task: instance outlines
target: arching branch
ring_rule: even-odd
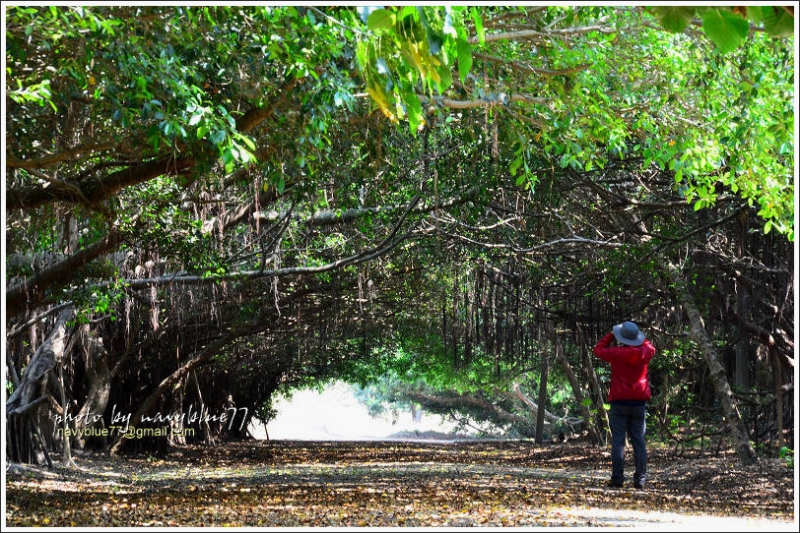
[[[122,242],[123,238],[121,234],[112,230],[105,238],[90,246],[43,270],[19,284],[6,291],[6,314],[12,316],[22,311],[25,306],[38,304],[44,297],[48,288],[55,284],[68,281],[83,266],[114,249]]]

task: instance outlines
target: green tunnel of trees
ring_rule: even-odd
[[[6,19],[5,311],[7,456],[14,461],[43,462],[85,446],[117,452],[248,437],[250,421],[270,421],[275,394],[339,379],[359,384],[372,401],[393,398],[519,437],[583,436],[602,443],[608,368],[591,356],[591,347],[615,322],[634,320],[659,349],[651,367],[650,435],[672,445],[734,447],[744,463],[794,446],[794,12],[781,7],[677,8],[503,6],[469,7],[37,7],[7,6]],[[125,438],[119,427],[156,428],[169,425],[169,437]]]

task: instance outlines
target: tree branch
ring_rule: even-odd
[[[281,96],[269,106],[261,108],[256,107],[252,109],[236,121],[236,127],[239,132],[245,133],[250,131],[271,117],[279,106],[283,105],[285,101],[291,98],[292,91],[299,82],[295,77],[284,81],[283,85],[277,91]]]
[[[54,284],[70,280],[78,270],[93,260],[107,253],[117,247],[123,241],[122,234],[112,230],[105,238],[90,246],[45,269],[6,291],[6,316],[13,316],[20,312],[27,306],[37,304],[43,299],[48,288]]]
[[[504,106],[514,102],[524,102],[538,104],[547,104],[551,101],[545,98],[535,97],[525,94],[517,93],[509,96],[502,94],[492,97],[487,97],[477,100],[459,100],[443,97],[435,97],[431,98],[422,94],[417,94],[420,102],[424,104],[432,101],[437,105],[455,109],[463,109],[498,106],[502,105]]]
[[[9,189],[6,196],[6,206],[8,210],[33,208],[55,201],[61,201],[69,203],[85,203],[94,207],[123,189],[163,175],[178,175],[190,171],[195,165],[195,159],[191,157],[178,159],[171,156],[133,165],[99,178],[65,182],[74,186],[74,190],[63,188],[57,190],[35,186],[27,186]],[[237,130],[244,133],[250,131],[271,117],[276,109],[291,97],[291,92],[299,80],[293,79],[286,81],[279,90],[281,97],[266,108],[254,108],[237,120]],[[87,148],[85,152],[91,151]]]
[[[305,218],[304,223],[310,226],[325,226],[348,223],[363,217],[380,213],[392,213],[404,209],[408,209],[408,206],[382,206],[346,209],[347,210],[337,210],[327,209],[316,212],[309,217]],[[444,201],[412,209],[409,213],[418,214],[425,214],[440,209],[451,207],[462,204],[475,198],[478,191],[478,187],[472,187],[460,195]],[[283,213],[272,212],[265,214],[260,212],[253,215],[261,220],[274,220],[284,217]]]
[[[556,36],[568,37],[591,32],[597,32],[607,34],[611,34],[618,30],[598,24],[594,25],[572,28],[566,28],[558,30],[548,30],[544,31],[534,30],[525,30],[510,32],[502,32],[491,34],[486,34],[484,38],[484,42],[488,42],[512,40],[524,40],[538,37],[549,38]],[[480,41],[477,35],[468,39],[469,44],[479,44]]]
[[[501,57],[478,52],[474,52],[473,57],[479,58],[491,62],[504,64],[516,69],[534,73],[543,76],[548,76],[567,75],[583,71],[589,69],[591,65],[586,64],[564,69],[547,69],[538,67],[534,67],[521,61],[508,60]]]
[[[113,150],[117,146],[111,143],[92,143],[83,145],[54,154],[49,155],[36,159],[17,159],[11,155],[7,154],[6,164],[7,168],[21,168],[25,169],[42,168],[57,163],[77,161],[79,156],[93,152]]]
[[[242,271],[220,276],[206,276],[175,274],[155,278],[141,279],[127,279],[124,284],[134,291],[152,286],[175,283],[200,285],[199,284],[217,283],[221,281],[253,280],[294,275],[314,274],[327,272],[341,268],[345,266],[361,264],[386,254],[408,238],[409,233],[398,236],[399,230],[420,199],[419,194],[408,205],[405,212],[385,238],[375,246],[347,257],[332,261],[324,265],[280,268],[269,270]],[[98,288],[107,287],[110,283],[103,283],[92,286]]]
[[[68,182],[76,187],[81,194],[64,189],[58,190],[36,186],[26,186],[9,189],[6,195],[6,210],[29,209],[41,206],[56,201],[71,203],[82,203],[87,202],[91,205],[97,205],[127,187],[135,185],[163,175],[176,175],[186,172],[194,166],[194,159],[190,158],[177,159],[170,157],[132,165],[102,177]]]

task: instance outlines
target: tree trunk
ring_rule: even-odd
[[[150,395],[144,400],[134,415],[128,415],[129,419],[124,423],[132,428],[137,428],[143,418],[156,404],[161,397],[187,376],[190,372],[216,355],[223,347],[237,338],[245,335],[258,333],[265,325],[244,326],[229,332],[205,348],[195,357],[185,363],[162,381]],[[110,449],[111,456],[119,453],[128,439],[124,438],[124,434],[120,431]]]
[[[62,454],[62,463],[67,466],[75,467],[71,454],[70,438],[69,433],[70,426],[68,417],[64,415],[63,419]],[[61,405],[64,413],[68,413],[69,404],[67,398],[64,380],[63,363],[63,357],[58,366],[58,374],[60,387]]]
[[[734,382],[736,387],[742,391],[748,391],[750,384],[749,376],[750,366],[750,355],[749,336],[740,325],[738,328],[739,332],[739,338],[736,352]],[[737,314],[743,318],[747,316],[748,298],[748,289],[746,284],[740,281],[737,285]]]
[[[777,447],[781,447],[784,443],[783,429],[784,425],[783,414],[783,385],[784,365],[787,361],[793,367],[793,359],[782,357],[777,341],[778,338],[770,331],[744,319],[742,314],[737,313],[730,313],[731,317],[737,324],[740,330],[745,331],[757,337],[759,341],[765,348],[768,352],[773,375],[773,385],[775,389],[776,407],[776,421],[778,433]]]
[[[547,397],[547,388],[549,369],[549,364],[547,356],[542,357],[542,364],[540,382],[538,401],[539,409],[537,415],[535,443],[542,445],[545,414],[545,409]]]
[[[203,427],[205,435],[205,444],[210,445],[214,445],[215,443],[214,437],[209,423],[207,419],[203,419],[201,423]],[[199,381],[196,372],[192,372],[193,380],[196,388],[196,392],[201,405],[205,404],[204,403],[202,393]],[[185,438],[184,441],[180,444],[185,444]],[[182,426],[180,429],[184,429]]]
[[[31,447],[37,440],[41,441],[40,432],[30,413],[36,408],[50,399],[46,389],[47,379],[55,367],[57,360],[61,360],[67,345],[68,337],[68,322],[74,318],[75,312],[73,307],[68,307],[61,311],[49,336],[33,355],[23,374],[19,385],[12,393],[6,402],[6,411],[9,424],[19,428],[25,428],[24,432],[32,431],[31,439],[23,437],[16,442],[23,447],[12,451],[11,456],[17,461],[27,461],[36,456]],[[40,443],[45,454],[47,445],[44,441]]]
[[[735,361],[734,384],[741,391],[748,391],[750,384],[750,353],[749,338],[741,324],[737,328],[739,332]],[[748,283],[741,278],[736,280],[736,299],[737,313],[745,322],[748,315],[749,299],[749,292]],[[742,211],[737,220],[737,226],[739,231],[738,258],[741,262],[746,260],[747,246],[747,211]]]
[[[535,428],[530,419],[508,412],[483,398],[466,394],[447,396],[432,395],[416,391],[406,391],[405,396],[409,399],[420,404],[425,408],[434,412],[440,412],[445,409],[459,411],[481,411],[488,420],[497,425],[514,424],[524,429],[526,436],[533,436]]]
[[[598,437],[604,444],[608,444],[608,439],[610,435],[610,424],[606,407],[606,402],[608,394],[600,384],[589,350],[585,350],[583,355],[589,379],[590,386],[596,402],[599,420],[602,424],[602,429],[598,430]],[[604,437],[601,437],[601,430]]]
[[[782,380],[783,382],[782,372],[782,368],[777,348],[772,345],[769,350],[770,358],[772,364],[776,402],[777,445],[779,449],[784,446],[783,425],[784,427],[783,416],[783,411],[784,405]]]
[[[517,398],[525,404],[530,410],[533,415],[533,417],[538,419],[540,410],[539,406],[522,392],[518,383],[513,384],[513,390]],[[554,423],[561,421],[559,417],[543,408],[541,410],[542,412],[543,410],[545,419],[549,422]]]
[[[757,461],[756,453],[749,439],[749,435],[739,412],[737,404],[729,385],[724,368],[720,363],[715,348],[704,327],[702,318],[691,296],[685,286],[684,281],[677,267],[665,261],[662,264],[670,282],[671,291],[682,306],[688,317],[690,325],[690,336],[698,346],[703,354],[710,371],[710,375],[725,416],[740,462],[745,465],[750,465]]]
[[[585,405],[581,386],[566,356],[565,350],[557,348],[556,353],[559,361],[573,391],[573,394],[579,407],[581,414],[584,419],[584,423],[588,431],[591,440],[596,443],[600,443],[600,438],[596,426],[593,421],[589,407]]]
[[[92,337],[87,327],[87,347],[89,353],[85,363],[85,368],[89,382],[89,390],[83,405],[80,410],[75,425],[76,433],[81,435],[81,430],[91,426],[101,420],[101,416],[106,408],[110,394],[112,375],[106,359],[107,353],[100,339]],[[82,447],[82,439],[76,440],[76,446]]]

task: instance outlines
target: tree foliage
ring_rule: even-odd
[[[696,17],[700,18],[702,30],[719,49],[723,53],[731,52],[745,43],[753,25],[757,25],[773,37],[793,36],[794,26],[794,12],[791,6],[741,6],[737,7],[721,6],[706,7],[686,6],[651,6],[646,9],[652,13],[666,30],[677,33],[684,32]]]
[[[597,8],[538,8],[534,22],[518,31],[498,32],[486,38],[482,22],[475,24],[475,35],[466,34],[465,18],[480,16],[475,8],[441,10],[409,7],[373,11],[366,20],[375,37],[363,45],[359,57],[365,81],[377,106],[392,120],[408,115],[409,127],[414,132],[423,122],[421,101],[458,108],[475,106],[502,109],[518,122],[519,141],[508,170],[534,186],[539,177],[530,170],[532,148],[559,162],[559,166],[585,170],[604,168],[609,158],[643,159],[645,168],[651,164],[674,171],[677,183],[686,183],[684,194],[699,210],[715,201],[717,183],[759,206],[768,233],[774,226],[793,240],[794,199],[785,192],[792,189],[794,126],[784,118],[792,113],[793,55],[786,47],[778,67],[763,57],[775,51],[774,37],[785,37],[792,17],[784,8],[752,7],[746,15],[766,28],[742,45],[751,28],[736,8],[655,7],[650,9],[666,30],[684,32],[696,11],[703,17],[702,29],[721,50],[708,50],[707,44],[680,33],[671,38],[647,24],[647,17],[641,11]],[[514,14],[487,12],[486,22],[513,18]],[[438,14],[439,24],[429,23],[431,10]],[[454,71],[457,62],[459,78],[441,73]],[[471,57],[482,58],[481,73]],[[760,168],[767,160],[776,164],[771,168]],[[424,91],[409,90],[421,82]],[[458,94],[469,96],[469,100],[456,100]],[[736,106],[747,101],[747,112]],[[776,77],[764,85],[765,76]],[[534,139],[533,147],[525,139]]]

